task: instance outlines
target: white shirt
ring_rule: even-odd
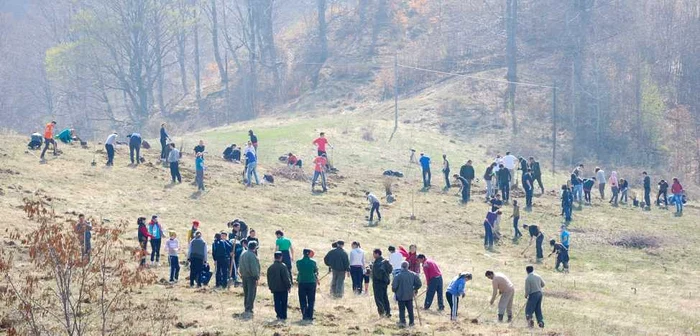
[[[394,270],[399,269],[401,269],[401,265],[404,260],[404,258],[402,254],[398,252],[393,252],[389,257],[389,261],[392,266]]]
[[[114,145],[116,141],[117,135],[118,134],[110,134],[107,139],[106,138],[105,144]]]
[[[597,173],[597,182],[600,184],[604,184],[606,183],[606,179],[605,174],[603,170],[599,170]]]
[[[510,170],[512,170],[516,167],[517,159],[514,155],[510,154],[508,155],[507,155],[503,158],[503,162],[504,166]]]
[[[368,200],[370,204],[377,203],[379,203],[380,202],[378,198],[374,195],[371,192],[367,197]]]
[[[365,264],[364,251],[360,248],[355,248],[350,251],[350,266],[361,266],[364,268]]]

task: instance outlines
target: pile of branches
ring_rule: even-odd
[[[275,176],[283,177],[288,179],[293,180],[304,182],[309,182],[309,176],[305,174],[303,170],[298,167],[293,167],[285,166],[283,167],[279,167],[272,170],[271,173],[274,177]]]
[[[649,236],[640,234],[632,233],[624,236],[615,241],[610,242],[612,245],[627,248],[645,249],[650,248],[652,249],[660,247],[660,238],[653,236]]]

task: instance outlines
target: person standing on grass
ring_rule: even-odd
[[[178,255],[180,247],[179,241],[177,238],[177,234],[173,231],[169,231],[169,239],[166,241],[165,246],[168,253],[168,257],[170,270],[169,277],[169,281],[171,284],[177,282],[179,278],[179,274],[180,268]]]
[[[426,156],[424,153],[420,153],[419,163],[420,163],[422,171],[422,177],[423,181],[424,189],[428,189],[431,185],[431,180],[430,161],[430,157]]]
[[[324,155],[327,156],[327,146],[333,147],[328,141],[325,136],[325,132],[320,132],[319,137],[311,143],[317,147],[317,155],[320,156]]]
[[[255,297],[256,299],[257,284],[260,277],[260,263],[257,254],[257,242],[248,242],[248,249],[241,254],[239,269],[243,284],[244,298],[244,315],[247,317],[251,317],[254,313],[253,313]]]
[[[574,197],[572,192],[568,185],[562,185],[562,195],[561,197],[562,213],[564,216],[567,223],[572,220],[572,212]]]
[[[645,206],[645,210],[651,210],[651,200],[650,196],[651,192],[651,177],[647,174],[646,170],[642,172],[643,180],[644,196]]]
[[[541,170],[540,163],[533,158],[535,157],[529,157],[529,168],[531,169],[532,173],[533,179],[538,182],[538,185],[541,190],[541,194],[544,194],[544,189],[542,181],[542,174]]]
[[[437,293],[438,311],[444,311],[443,292],[443,281],[441,272],[438,266],[433,260],[429,259],[423,254],[418,254],[418,261],[422,264],[426,279],[427,286],[428,286],[424,305],[424,309],[428,310],[432,304],[433,298]]]
[[[534,180],[530,169],[526,168],[523,172],[522,179],[522,183],[526,198],[526,209],[532,209],[532,201],[534,190],[534,183],[533,185]]]
[[[200,231],[197,231],[194,238],[189,244],[188,253],[188,260],[190,263],[190,287],[193,287],[196,281],[198,288],[202,286],[201,274],[207,261],[207,244],[203,239]]]
[[[259,185],[259,180],[256,168],[257,168],[257,149],[255,150],[246,150],[246,170],[247,186],[251,188],[252,182],[252,177],[254,177],[256,185]]]
[[[555,265],[555,271],[561,272],[562,270],[559,269],[559,266],[563,264],[563,271],[567,273],[568,273],[569,269],[568,261],[569,262],[568,248],[561,243],[557,243],[555,239],[550,239],[550,245],[553,249],[551,253],[548,256],[548,257],[555,253],[557,254],[557,257]]]
[[[409,244],[409,250],[406,257],[406,261],[409,262],[409,270],[417,274],[421,274],[421,267],[420,263],[417,259],[417,247],[415,244],[411,244],[410,246]]]
[[[488,212],[483,224],[485,232],[484,237],[484,248],[488,251],[493,251],[494,247],[494,226],[498,216],[496,212]]]
[[[585,179],[583,180],[583,184],[584,200],[586,204],[591,205],[591,191],[596,181],[596,177],[592,177],[589,179]]]
[[[661,206],[661,198],[660,198],[663,194],[663,200],[662,198],[665,208],[669,207],[668,206],[668,196],[667,192],[668,192],[669,185],[663,178],[658,184],[658,189],[656,201],[657,206]]]
[[[117,132],[114,132],[108,136],[105,142],[105,149],[107,153],[107,161],[106,165],[109,166],[113,166],[113,162],[115,154],[115,151],[116,139],[118,135]]]
[[[598,183],[598,187],[600,195],[600,198],[604,200],[605,198],[605,191],[606,181],[607,181],[605,173],[600,167],[596,167],[595,170],[596,176],[596,180]]]
[[[170,143],[170,151],[167,158],[167,162],[169,163],[171,178],[173,185],[176,181],[181,184],[182,180],[179,169],[180,151],[176,147],[174,143]]]
[[[279,251],[282,255],[282,261],[286,266],[289,273],[290,280],[292,276],[292,261],[294,258],[294,250],[292,245],[292,241],[288,238],[284,236],[284,232],[278,229],[275,233],[276,238],[275,247],[275,251]]]
[[[496,166],[496,163],[492,163],[491,165],[487,167],[483,176],[483,177],[486,182],[486,202],[487,202],[495,195],[493,181],[494,175],[495,175],[493,171]]]
[[[514,241],[522,237],[522,233],[519,229],[518,223],[520,218],[520,208],[517,200],[513,200],[513,212],[510,218],[513,218],[513,222],[514,234],[513,239]]]
[[[49,145],[53,145],[53,156],[59,155],[57,153],[57,144],[53,138],[55,125],[57,124],[56,121],[52,121],[46,124],[44,131],[44,147],[39,158],[44,161],[46,151],[48,150]]]
[[[298,293],[300,305],[300,309],[302,314],[302,321],[311,322],[313,318],[316,289],[317,285],[320,285],[318,275],[318,268],[316,262],[311,258],[313,250],[308,249],[304,249],[302,259],[296,261],[297,271],[297,279]]]
[[[370,205],[370,211],[369,220],[370,224],[373,223],[373,216],[376,211],[378,221],[381,221],[381,215],[379,211],[380,206],[380,202],[378,198],[373,194],[368,191],[365,194],[368,201]]]
[[[199,191],[203,191],[205,190],[204,183],[204,171],[205,169],[203,153],[202,154],[201,152],[196,154],[195,163],[195,172],[196,170],[195,180],[198,190]]]
[[[620,198],[620,202],[624,204],[628,202],[629,183],[627,179],[623,179],[621,178],[619,182]]]
[[[503,201],[507,203],[509,200],[510,192],[511,178],[511,174],[509,169],[502,164],[500,164],[497,176],[499,188],[503,196]]]
[[[146,225],[146,217],[140,217],[137,219],[138,229],[138,239],[139,245],[141,249],[141,257],[139,265],[141,267],[145,267],[146,263],[147,249],[148,239],[152,237]]]
[[[461,201],[464,205],[468,202],[469,198],[469,194],[470,186],[469,181],[465,178],[457,174],[452,175],[456,180],[460,181],[461,186],[460,190],[461,196]]]
[[[194,239],[196,233],[199,229],[200,222],[196,220],[195,219],[192,223],[190,230],[187,231],[186,239],[188,244],[193,239]]]
[[[517,159],[518,160],[516,156],[512,155],[510,151],[508,151],[503,158],[503,163],[504,167],[508,169],[509,177],[509,181],[517,181],[515,175],[514,175],[517,163]]]
[[[274,253],[274,262],[267,268],[267,279],[268,287],[273,295],[274,307],[277,319],[281,321],[286,321],[287,317],[288,295],[292,288],[291,274],[288,270],[288,267],[282,262],[283,254],[280,250]]]
[[[392,266],[392,276],[396,276],[401,270],[401,264],[404,260],[405,259],[403,255],[398,251],[396,249],[393,245],[388,247],[388,252],[390,253],[389,258],[389,262]]]
[[[365,260],[365,252],[361,248],[359,242],[355,241],[352,244],[352,249],[350,253],[350,276],[351,276],[353,292],[358,295],[362,293],[362,287],[363,273],[366,265]]]
[[[406,311],[408,311],[409,324],[407,325],[410,327],[414,326],[414,308],[413,304],[415,295],[422,285],[420,278],[417,274],[408,270],[409,263],[404,260],[401,264],[400,272],[394,276],[392,284],[392,292],[394,292],[395,299],[398,301],[399,311],[399,321],[397,325],[401,328],[406,327]]]
[[[215,263],[216,268],[215,283],[216,288],[226,288],[228,283],[228,279],[230,259],[230,249],[227,243],[223,240],[220,233],[216,233],[214,237],[214,241],[212,244],[212,257]]]
[[[159,263],[162,238],[164,234],[164,231],[161,224],[160,225],[158,216],[153,215],[151,220],[148,225],[148,230],[151,236],[151,246],[152,250],[150,260],[151,264],[156,266],[156,267],[160,266]]]
[[[193,149],[195,156],[200,153],[204,154],[206,149],[206,148],[205,144],[203,140],[199,140],[198,146],[197,144]]]
[[[535,315],[540,328],[544,328],[544,321],[542,311],[542,305],[543,297],[542,288],[545,287],[545,282],[539,275],[534,272],[534,268],[531,264],[526,267],[527,276],[525,280],[525,297],[527,300],[525,311],[526,319],[529,327],[534,328],[533,314]]]
[[[584,165],[580,164],[577,168],[575,168],[571,175],[571,182],[573,190],[574,195],[574,199],[580,203],[584,202],[583,201],[583,180],[581,176]]]
[[[496,298],[500,293],[500,297],[498,305],[498,321],[503,323],[503,317],[507,312],[507,322],[511,322],[513,317],[512,309],[515,290],[513,284],[503,273],[497,272],[495,273],[490,270],[486,270],[485,276],[492,281],[492,296],[490,300],[490,305],[494,304]]]
[[[330,267],[332,273],[331,288],[331,295],[336,298],[342,298],[344,293],[344,282],[346,274],[349,270],[350,265],[348,253],[344,251],[344,241],[338,241],[336,244],[336,248],[328,252],[324,258],[324,263]]]
[[[609,179],[607,184],[610,184],[612,195],[612,196],[609,202],[615,206],[619,205],[618,204],[619,184],[619,180],[617,176],[617,172],[616,171],[612,171]]]
[[[682,215],[683,211],[683,200],[684,190],[678,178],[674,177],[672,181],[671,192],[673,196],[674,203],[676,207],[676,215],[678,216]]]
[[[326,176],[326,172],[327,160],[325,154],[324,155],[320,155],[316,157],[313,161],[314,165],[314,173],[312,179],[312,183],[311,190],[313,194],[314,188],[319,177],[321,178],[322,192],[327,192]]]
[[[566,225],[561,225],[560,228],[560,239],[562,244],[568,250],[569,248],[570,234],[567,229]]]
[[[256,154],[258,153],[258,139],[257,135],[254,134],[253,130],[249,130],[248,132],[249,138],[249,140],[255,150]]]
[[[530,236],[530,240],[529,245],[532,245],[533,240],[535,241],[536,253],[536,258],[537,264],[541,262],[543,258],[543,250],[542,246],[544,239],[544,234],[542,233],[537,225],[533,225],[523,224],[523,228],[528,231]]]
[[[166,161],[167,157],[166,155],[168,151],[168,147],[167,142],[170,139],[167,132],[165,128],[166,124],[162,122],[160,129],[160,134],[161,154],[161,159],[162,161]]]
[[[130,161],[132,165],[140,165],[140,151],[142,143],[142,138],[140,133],[132,133],[126,136],[129,140],[129,149]]]
[[[500,194],[496,194],[490,201],[491,208],[491,212],[496,212],[500,210],[503,205],[503,200],[502,202]]]
[[[390,263],[382,257],[382,251],[379,249],[374,249],[373,253],[374,261],[372,265],[371,272],[374,299],[379,315],[385,317],[391,317],[391,309],[388,297],[387,289],[390,283],[390,276],[392,272],[392,267]]]
[[[445,179],[445,188],[443,189],[447,190],[451,188],[450,182],[449,178],[450,168],[449,162],[446,153],[442,155],[443,160],[443,164],[442,171],[444,175]]]
[[[446,299],[450,308],[450,321],[457,321],[457,317],[460,295],[463,299],[465,296],[466,286],[466,282],[472,280],[472,275],[467,272],[462,272],[451,281],[448,286],[445,293]]]
[[[463,181],[462,190],[462,197],[464,202],[470,202],[470,196],[471,184],[475,177],[475,173],[474,168],[472,165],[472,160],[468,160],[465,165],[460,168],[460,172],[459,176],[460,176],[466,180],[466,185]],[[466,200],[464,199],[466,195]]]

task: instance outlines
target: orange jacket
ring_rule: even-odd
[[[54,126],[56,126],[51,122],[47,123],[45,129],[44,134],[44,138],[48,139],[52,139],[53,137]]]

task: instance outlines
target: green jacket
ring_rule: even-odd
[[[372,277],[373,283],[377,284],[381,284],[387,286],[390,284],[390,276],[393,270],[393,268],[389,262],[381,257],[374,260],[372,267]]]
[[[267,270],[267,278],[268,286],[271,292],[286,292],[290,290],[292,284],[289,272],[285,264],[280,261],[275,261]]]
[[[316,263],[317,262],[307,256],[305,256],[301,259],[296,261],[297,273],[297,283],[316,283],[318,278],[318,268]]]
[[[253,252],[249,251],[245,251],[240,257],[239,270],[241,277],[245,277],[259,279],[260,275],[260,264],[257,255]]]

